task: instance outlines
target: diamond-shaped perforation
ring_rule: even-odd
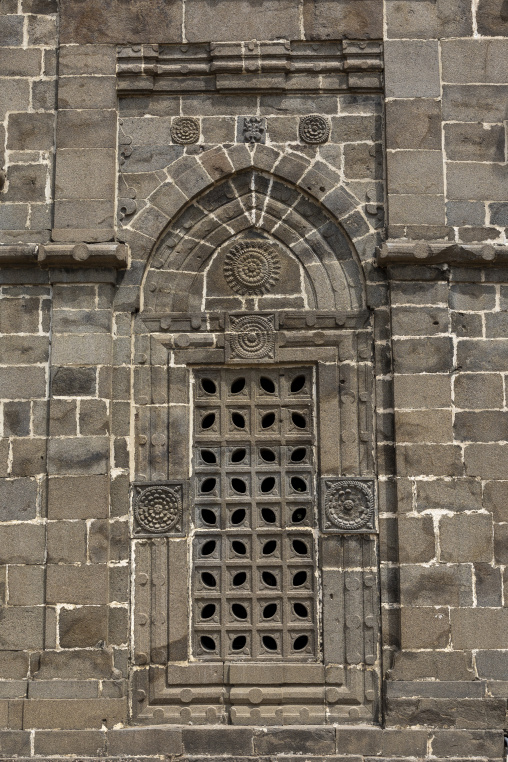
[[[196,371],[194,378],[194,442],[193,589],[195,602],[193,609],[193,653],[199,659],[309,659],[317,656],[315,553],[312,529],[314,525],[314,483],[315,479],[313,375],[312,368],[272,369],[207,369]]]

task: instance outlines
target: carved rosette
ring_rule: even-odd
[[[200,129],[198,120],[191,117],[179,117],[174,119],[171,125],[171,137],[174,143],[182,145],[187,145],[197,143],[200,135]]]
[[[311,144],[319,144],[324,143],[328,140],[330,133],[330,124],[328,119],[320,115],[313,114],[304,117],[300,120],[299,129],[299,134],[302,141]]]
[[[153,535],[182,534],[183,506],[183,484],[176,482],[167,482],[165,483],[146,483],[134,485],[134,516],[136,524],[135,535]]]
[[[235,244],[227,253],[224,263],[224,275],[227,282],[233,291],[242,295],[260,296],[271,291],[273,287],[279,278],[281,265],[278,252],[268,243],[261,241],[244,241]]]
[[[238,317],[230,317],[231,332],[229,336],[229,358],[235,360],[249,360],[274,359],[275,340],[274,335],[274,316],[245,315]]]
[[[324,515],[324,531],[355,532],[375,531],[375,510],[374,485],[371,480],[351,479],[324,479],[322,492]]]

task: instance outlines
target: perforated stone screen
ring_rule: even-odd
[[[199,659],[275,658],[312,659],[317,655],[317,608],[315,487],[315,429],[313,368],[284,369],[273,368],[202,370],[194,373],[194,510],[192,586],[193,594],[193,649]]]

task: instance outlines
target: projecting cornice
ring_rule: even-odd
[[[377,262],[379,266],[384,266],[402,264],[420,265],[443,264],[466,266],[508,266],[508,246],[496,246],[492,244],[462,244],[446,241],[386,241],[377,251]]]

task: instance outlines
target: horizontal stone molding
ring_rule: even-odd
[[[450,264],[464,266],[508,266],[508,247],[489,244],[463,244],[446,241],[387,241],[378,249],[377,256],[378,265],[383,266],[395,264]]]
[[[128,267],[129,261],[129,250],[126,244],[113,243],[109,244],[96,244],[79,243],[75,244],[21,245],[0,246],[0,266],[33,267],[51,268],[53,267],[106,268],[122,269]]]
[[[315,90],[318,85],[312,77],[330,76],[330,81],[320,85],[326,89],[345,90],[352,88],[380,89],[382,85],[382,43],[378,41],[333,41],[293,42],[281,40],[273,42],[245,42],[155,45],[119,46],[117,50],[117,88],[123,94],[132,92],[137,94],[141,91],[180,92],[201,90],[234,91],[268,91],[292,89],[292,77],[305,75],[305,81],[299,83],[299,89]]]

